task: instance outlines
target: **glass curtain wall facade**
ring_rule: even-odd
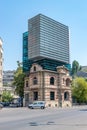
[[[28,51],[28,32],[24,32],[26,33],[23,33],[23,71],[26,72],[29,70],[29,64]]]
[[[28,33],[29,35],[28,31],[26,32],[24,32],[23,35],[23,60],[22,58],[23,64],[23,72],[28,72],[29,71],[31,66],[33,62],[33,61],[29,59],[28,54]]]
[[[30,59],[34,59],[36,60],[46,58],[55,60],[60,61],[65,63],[69,63],[69,31],[68,26],[67,26],[56,21],[41,14],[38,15],[30,19],[29,20],[29,37],[28,42],[29,40],[28,49],[29,47],[28,52],[29,50],[28,54]]]
[[[70,56],[69,51],[69,31],[68,26],[62,24],[50,18],[41,14],[40,14],[36,16],[30,19],[29,18],[28,25],[28,32],[23,33],[23,71],[25,72],[29,71],[32,64],[35,63],[36,63],[42,66],[43,68],[44,69],[56,71],[56,67],[59,66],[65,65],[68,69],[70,69],[70,65],[69,60]]]

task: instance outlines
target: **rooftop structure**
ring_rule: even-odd
[[[48,17],[41,14],[38,14],[38,15],[34,17],[29,19],[28,24],[28,31],[24,33],[23,34],[23,71],[25,72],[29,71],[33,63],[37,63],[43,67],[43,69],[51,70],[56,71],[56,67],[59,66],[65,65],[69,70],[70,68],[70,62],[69,45],[69,30],[68,26],[67,26],[52,19]]]
[[[29,59],[34,59],[36,60],[45,58],[54,60],[59,61],[66,63],[69,63],[69,31],[68,26],[67,26],[52,19],[48,17],[41,14],[40,14],[36,16],[30,19],[29,18],[28,27],[29,33],[28,44],[29,42],[28,47],[28,55]]]

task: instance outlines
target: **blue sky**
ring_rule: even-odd
[[[18,59],[21,63],[22,59],[22,33],[28,30],[28,19],[29,19],[40,13],[41,13],[51,18],[68,26],[69,26],[70,32],[70,62],[71,64],[73,60],[77,60],[79,63],[79,64],[84,66],[87,65],[87,21],[87,0],[43,0],[0,0],[0,36],[3,40],[3,46],[4,52],[3,54],[4,58],[3,69],[6,70],[13,70],[17,68],[17,63]]]

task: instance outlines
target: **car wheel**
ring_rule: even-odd
[[[42,109],[44,109],[43,105],[41,108]]]

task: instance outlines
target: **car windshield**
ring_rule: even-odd
[[[33,103],[35,105],[38,103]]]

